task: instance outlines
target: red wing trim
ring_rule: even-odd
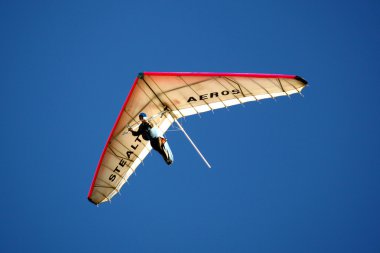
[[[91,196],[93,191],[95,182],[99,172],[100,168],[102,162],[112,136],[120,119],[123,112],[130,99],[131,95],[133,92],[139,79],[140,78],[136,78],[132,87],[123,105],[115,123],[109,136],[97,166],[94,176],[88,195],[88,199],[92,202],[90,199]]]
[[[223,73],[203,72],[143,72],[144,75],[159,76],[176,76],[180,75],[185,76],[227,76],[244,77],[248,77],[267,78],[285,78],[294,79],[297,77],[294,75],[274,74],[268,74],[248,73]]]

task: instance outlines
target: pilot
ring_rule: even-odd
[[[170,149],[167,143],[166,144],[166,139],[163,137],[158,128],[151,123],[148,119],[146,113],[142,112],[139,115],[139,120],[140,118],[141,122],[137,131],[135,131],[131,128],[127,129],[132,133],[133,136],[142,136],[144,140],[150,141],[150,143],[153,149],[160,153],[163,158],[168,165],[172,164],[173,162],[172,155],[170,151]]]

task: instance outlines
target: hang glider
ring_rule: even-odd
[[[191,73],[145,72],[139,74],[135,80],[130,92],[120,112],[102,153],[87,197],[92,203],[97,204],[108,201],[119,192],[122,187],[151,150],[150,143],[128,133],[128,127],[137,128],[140,124],[138,115],[142,111],[150,115],[150,119],[164,134],[170,126],[180,118],[213,110],[249,102],[257,101],[268,98],[274,98],[280,96],[289,96],[296,93],[301,93],[307,82],[299,76],[292,75],[237,73]]]

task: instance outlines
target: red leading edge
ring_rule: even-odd
[[[179,75],[186,76],[232,76],[239,77],[239,76],[244,77],[248,77],[267,78],[288,78],[293,79],[297,77],[294,75],[274,74],[267,74],[247,73],[223,73],[203,72],[145,72],[142,74],[146,75],[159,76],[175,76]]]
[[[94,187],[95,182],[100,169],[100,166],[104,157],[107,148],[109,143],[112,136],[121,117],[123,111],[126,106],[135,87],[137,83],[138,79],[138,76],[135,80],[133,85],[131,89],[123,106],[122,107],[117,119],[108,138],[107,142],[105,146],[99,161],[95,173],[91,186],[90,190],[88,194],[88,199],[90,199],[90,197],[92,194]]]
[[[143,72],[142,75],[161,76],[179,76],[177,75],[186,76],[226,76],[245,77],[268,78],[283,78],[296,79],[301,81],[306,84],[306,81],[300,77],[295,75],[273,74],[268,74],[246,73],[227,73],[193,72]],[[137,78],[136,78],[132,87],[123,106],[113,127],[98,163],[88,196],[89,201],[93,191],[95,182],[100,169],[100,166],[102,162],[107,148],[111,138],[121,117],[123,111],[129,101],[130,97],[133,92],[136,85],[141,74],[139,74]]]

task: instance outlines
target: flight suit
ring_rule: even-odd
[[[168,165],[172,164],[173,162],[173,156],[169,146],[165,138],[160,134],[158,129],[151,123],[147,121],[141,123],[137,131],[133,131],[133,129],[131,132],[133,136],[137,136],[141,135],[142,136],[144,140],[150,141],[150,143],[153,149],[160,153],[163,158]]]

